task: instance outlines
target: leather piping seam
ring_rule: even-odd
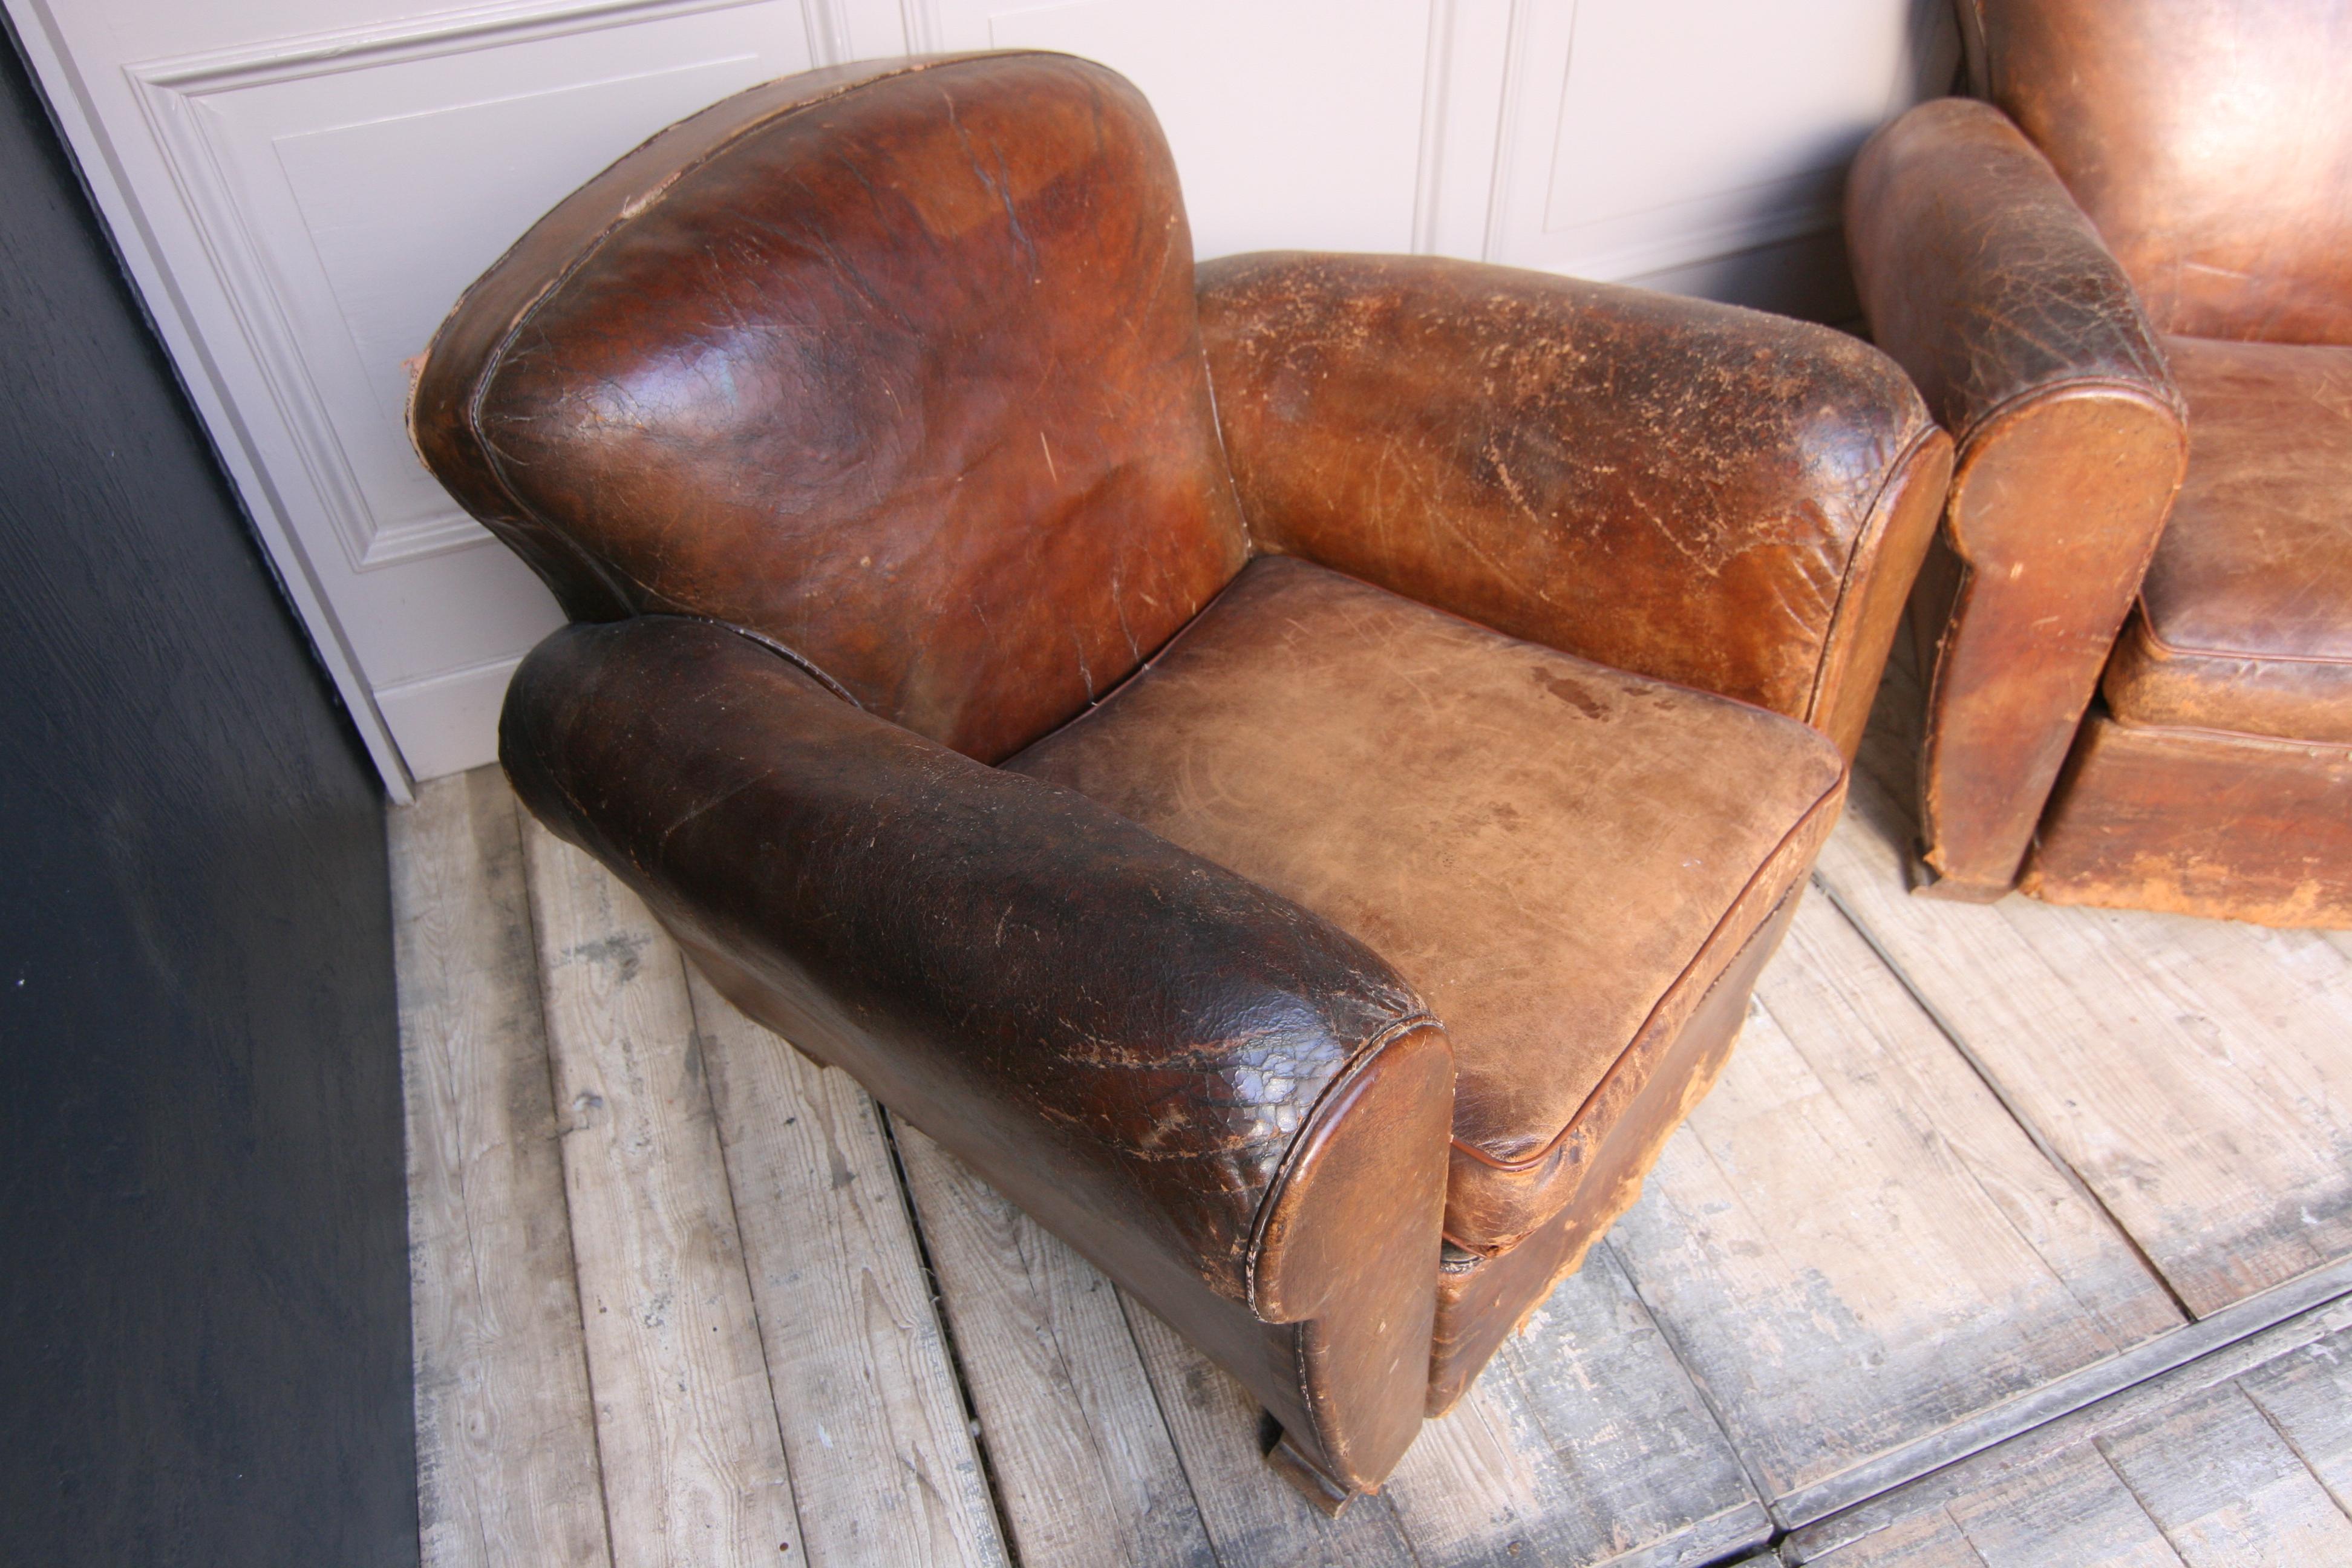
[[[2111,708],[2104,705],[2088,718],[2104,720],[2118,729],[2142,735],[2179,734],[2233,742],[2249,742],[2282,748],[2305,754],[2318,751],[2352,753],[2352,740],[2309,740],[2257,732],[2199,726],[2135,721],[2116,714]]]
[[[1451,1272],[1465,1273],[1509,1251],[1549,1223],[1568,1205],[1564,1202],[1560,1208],[1547,1215],[1531,1228],[1511,1242],[1482,1244],[1463,1240],[1441,1226],[1442,1239],[1473,1257],[1471,1261],[1454,1267]],[[1783,909],[1801,889],[1793,883],[1772,906],[1701,994],[1693,1010],[1695,1015],[1717,994],[1726,977]],[[1442,1264],[1441,1272],[1449,1271]]]
[[[1284,1196],[1330,1100],[1362,1072],[1388,1045],[1420,1027],[1443,1027],[1433,1016],[1423,1010],[1390,1023],[1356,1046],[1318,1096],[1286,1152],[1253,1217],[1244,1261],[1244,1302],[1255,1315],[1258,1311],[1257,1269],[1267,1226]]]
[[[1662,1010],[1765,875],[1830,801],[1841,795],[1851,770],[1842,767],[1834,783],[1805,810],[1768,855],[1672,982],[1664,988],[1630,1039],[1559,1131],[1550,1141],[1534,1153],[1515,1159],[1501,1159],[1458,1138],[1451,1140],[1452,1148],[1490,1168],[1510,1173],[1529,1170],[1550,1158],[1591,1108],[1595,1100],[1612,1084]],[[1757,924],[1769,918],[1769,909]]]
[[[693,159],[658,180],[648,193],[623,203],[617,214],[551,279],[518,310],[514,319],[485,359],[465,399],[465,426],[489,470],[516,509],[542,529],[561,537],[611,588],[607,564],[596,559],[524,500],[510,479],[503,457],[483,434],[481,405],[513,344],[540,308],[562,289],[623,229],[662,203],[677,185],[756,132],[878,83],[965,62],[970,55],[922,58],[910,64],[849,81],[814,98],[796,100],[746,122]],[[614,162],[616,165],[666,134],[667,127]],[[989,53],[1038,56],[1053,52],[1029,49]],[[451,315],[464,308],[464,295]],[[512,247],[491,269],[504,263]]]
[[[659,612],[682,619],[719,627],[743,637],[774,653],[813,679],[832,694],[859,711],[866,711],[861,702],[839,682],[814,662],[780,640],[739,624],[710,616],[672,612]]]
[[[1841,579],[1839,593],[1830,611],[1803,718],[1810,724],[1816,722],[1829,685],[1832,658],[1843,650],[1838,635],[1858,575],[1864,572],[1865,558],[1874,566],[1880,546],[1892,521],[1894,501],[1917,457],[1941,429],[1931,417],[1906,446],[1881,479],[1853,546]]]
[[[2140,636],[2166,658],[2219,658],[2274,665],[2314,664],[2331,666],[2352,666],[2352,655],[2260,653],[2222,648],[2197,647],[2166,641],[2153,627],[2144,592],[2136,595],[2132,605],[2139,611]]]
[[[1956,437],[1956,470],[1967,461],[1991,425],[2011,414],[2042,401],[2055,401],[2105,392],[2113,393],[2172,417],[2178,445],[2186,449],[2188,414],[2177,390],[2168,385],[2170,396],[2158,396],[2145,382],[2121,376],[2069,374],[2009,394],[1965,421]]]

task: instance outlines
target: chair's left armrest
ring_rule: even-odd
[[[1229,258],[1201,268],[1201,310],[1219,423],[1256,547],[1303,555],[1502,631],[1605,663],[1748,700],[1816,725],[1852,755],[1944,493],[1951,447],[1897,366],[1867,345],[1828,329],[1725,305],[1513,269],[1438,258],[1271,253]]]

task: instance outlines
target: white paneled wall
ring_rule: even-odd
[[[1135,79],[1162,117],[1182,175],[1200,255],[1275,247],[1436,252],[1649,284],[1821,315],[1843,308],[1834,216],[1844,163],[1871,127],[1949,80],[1957,56],[1945,0],[536,0],[450,10],[425,0],[4,0],[131,269],[320,653],[394,787],[488,760],[497,703],[515,660],[560,617],[543,589],[444,497],[408,449],[400,421],[405,369],[460,288],[562,195],[655,129],[745,85],[817,64],[913,52],[1041,46],[1101,59]]]

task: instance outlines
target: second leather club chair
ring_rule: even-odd
[[[1927,891],[1987,900],[2016,885],[2052,901],[2156,909],[2285,925],[2352,926],[2352,6],[2340,0],[1962,0],[1960,14],[1977,98],[1923,104],[1879,135],[1856,162],[1847,231],[1873,335],[1909,369],[1960,445],[1942,548],[1922,575],[1917,610],[1927,694],[1920,803]]]
[[[1372,1488],[1631,1200],[1663,1140],[1718,1073],[1822,838],[1948,472],[1948,444],[1895,364],[1829,331],[1716,305],[1431,258],[1255,254],[1195,268],[1172,164],[1147,104],[1109,70],[1066,56],[1006,54],[844,67],[754,89],[659,134],[560,205],[468,291],[434,341],[411,409],[418,447],[452,492],[543,575],[572,618],[523,662],[502,716],[501,759],[528,808],[640,893],[721,993],[940,1142],[1249,1386],[1284,1430],[1272,1458],[1325,1507]]]

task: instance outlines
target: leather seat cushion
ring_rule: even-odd
[[[1746,704],[1605,667],[1517,640],[1306,562],[1274,556],[1256,560],[1163,651],[1105,702],[1004,764],[1079,791],[1328,918],[1391,961],[1445,1024],[1457,1058],[1457,1094],[1446,1232],[1456,1244],[1485,1252],[1510,1245],[1572,1200],[1589,1158],[1713,981],[1810,865],[1843,797],[1843,759],[1826,738],[1796,721]]]
[[[2352,347],[2285,345],[2175,338],[2167,350],[2189,406],[2190,450],[2187,476],[2102,686],[2114,717],[2126,725],[2180,727],[2328,742],[2352,742]]]

